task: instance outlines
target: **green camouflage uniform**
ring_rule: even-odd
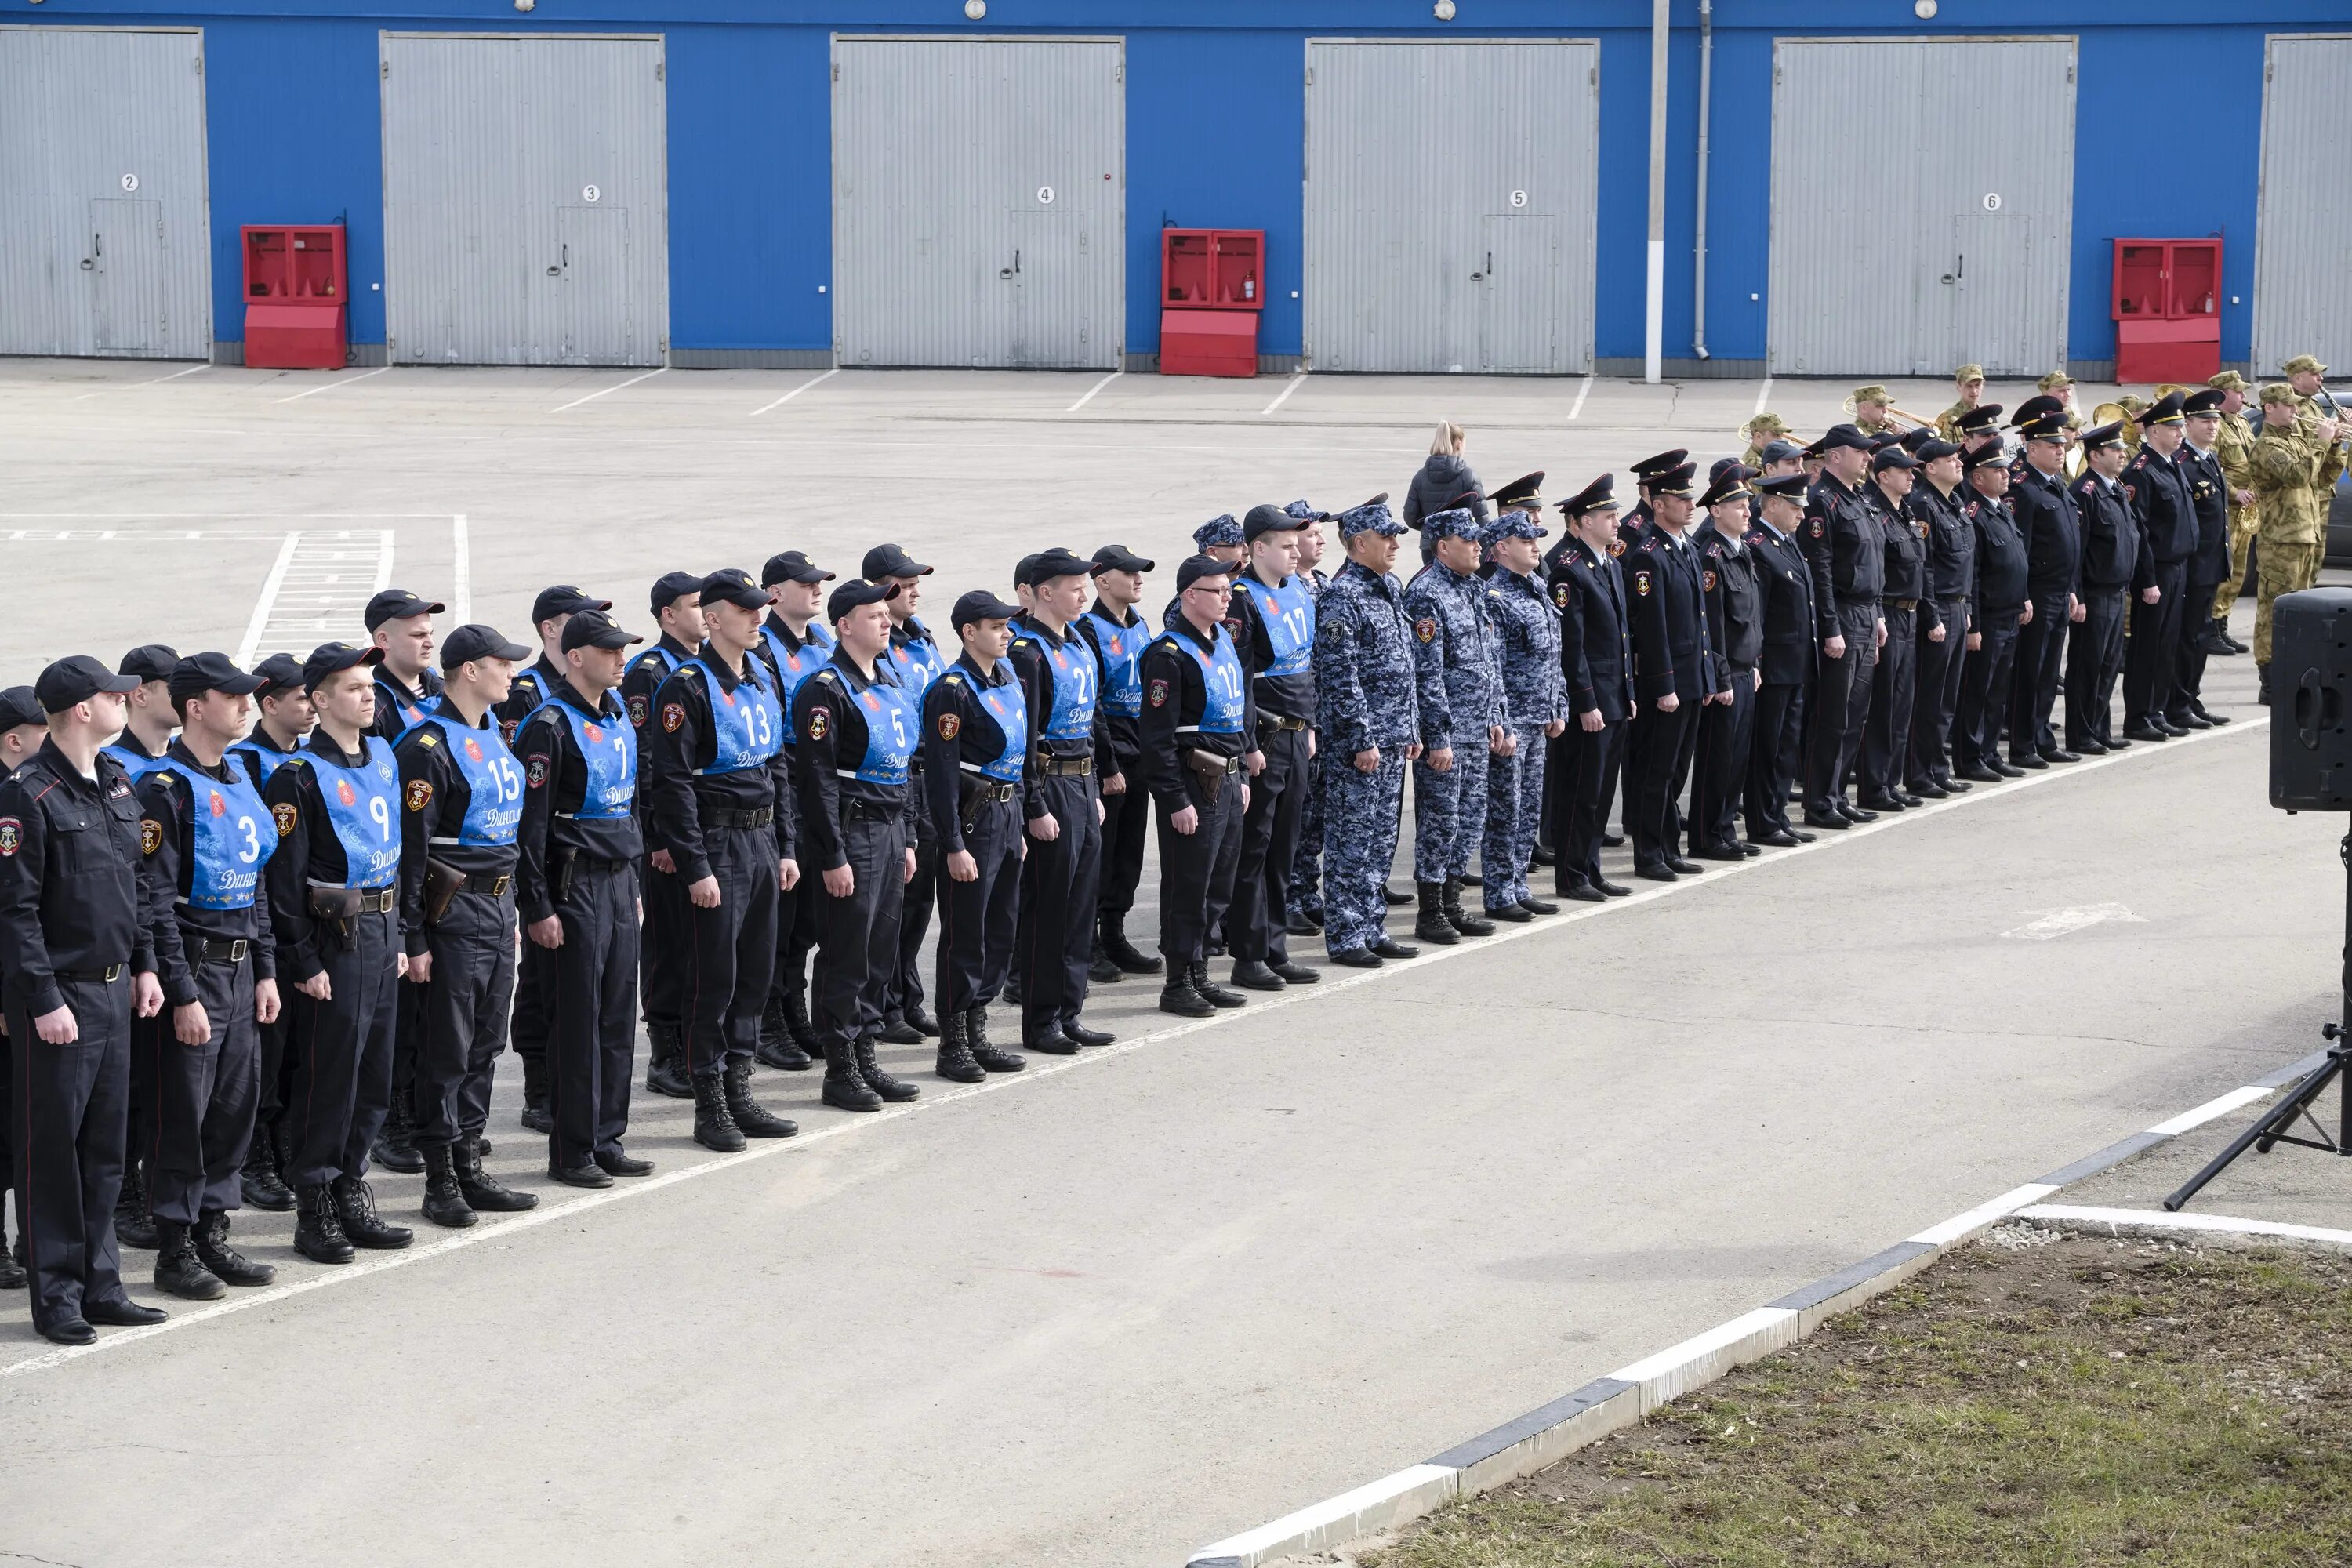
[[[2246,567],[2247,552],[2257,532],[2258,508],[2253,502],[2239,506],[2234,498],[2237,492],[2255,489],[2251,460],[2255,439],[2249,421],[2241,414],[2221,415],[2214,449],[2232,495],[2229,525],[2230,570],[2226,578],[2218,585],[2211,614],[2225,624],[2231,613]]]
[[[2272,652],[2273,604],[2279,595],[2306,589],[2316,582],[2324,552],[2327,494],[2342,466],[2337,447],[2321,447],[2314,433],[2299,423],[2292,431],[2265,429],[2253,445],[2251,460],[2259,512],[2258,605],[2253,650],[2257,664],[2268,666]]]

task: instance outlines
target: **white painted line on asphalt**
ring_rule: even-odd
[[[371,595],[383,592],[390,587],[394,563],[395,534],[392,529],[379,530],[379,549],[374,584]]]
[[[2032,1182],[2017,1187],[1992,1200],[1906,1238],[1913,1242],[1938,1247],[1946,1247],[2061,1190],[2056,1185]]]
[[[1307,372],[1300,371],[1293,376],[1281,393],[1261,411],[1261,417],[1274,414],[1294,394],[1307,376]]]
[[[110,392],[153,386],[213,368],[209,363],[199,363],[175,372],[144,381],[102,388],[80,395],[67,401],[83,401],[104,395]]]
[[[1761,384],[1751,414],[1751,417],[1764,413],[1774,384],[1773,377],[1768,375]]]
[[[1595,380],[1594,375],[1588,374],[1583,379],[1570,410],[1566,417],[1570,421],[1574,421],[1580,416]]]
[[[665,366],[638,374],[622,382],[575,399],[552,410],[552,414],[564,412],[666,373],[668,367]]]
[[[63,1347],[0,1367],[0,1379],[14,1377],[318,1289],[373,1276],[695,1179],[976,1098],[1053,1078],[1213,1028],[1265,1016],[1527,939],[1570,928],[1579,922],[1725,881],[1728,877],[1900,826],[1903,822],[1989,800],[2217,736],[2252,731],[2269,721],[2267,713],[2258,719],[2191,735],[2163,747],[2137,747],[2011,782],[1996,792],[1991,786],[1766,857],[1722,866],[1704,878],[1650,887],[1604,905],[1580,905],[1524,926],[1512,926],[1473,943],[1427,949],[1415,958],[1344,975],[1327,968],[1322,982],[1254,999],[1246,1006],[1164,1027],[1128,1040],[1048,1063],[1032,1056],[1026,1071],[948,1089],[926,1083],[922,1099],[778,1140],[564,1201],[513,1215],[488,1218],[471,1229],[448,1233],[396,1253],[373,1254],[314,1277],[233,1296],[202,1308],[180,1310],[165,1324],[110,1333],[90,1346]],[[2037,1201],[2057,1188],[2039,1185],[2007,1195],[2021,1205]],[[385,531],[384,559],[388,572],[391,531]]]
[[[2352,1247],[2352,1231],[2231,1216],[2077,1205],[2036,1205],[2021,1211],[2018,1217],[2034,1220],[2210,1234],[2252,1236],[2318,1242]]]
[[[469,522],[467,514],[457,514],[452,517],[453,577],[451,602],[456,625],[470,623],[470,563]]]
[[[1075,413],[1086,406],[1097,395],[1114,381],[1120,378],[1124,374],[1122,370],[1110,373],[1097,383],[1085,394],[1066,409],[1065,413]]]
[[[835,366],[824,371],[805,383],[794,387],[772,401],[751,412],[750,416],[758,416],[792,400],[809,389],[839,374],[840,366]]]
[[[2234,1089],[2185,1113],[2147,1130],[2152,1133],[2173,1136],[2187,1132],[2278,1091],[2256,1086],[2246,1086]]]
[[[293,395],[273,400],[278,404],[284,404],[306,398],[386,373],[395,367],[385,365],[352,376],[339,376]]]
[[[240,668],[249,668],[302,534],[298,531],[286,533],[271,569],[266,577],[247,630],[239,646],[236,661]]]
[[[2122,903],[2110,902],[2089,906],[2079,906],[2026,912],[2039,916],[2028,924],[2000,932],[2003,938],[2031,941],[2048,941],[2105,922],[2147,923],[2145,918],[2134,914]]]

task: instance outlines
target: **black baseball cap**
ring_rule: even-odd
[[[416,616],[444,613],[446,606],[440,603],[427,601],[404,589],[386,589],[376,594],[370,600],[363,613],[363,625],[372,634],[387,621],[409,618]]]
[[[786,551],[770,557],[763,566],[761,581],[763,586],[772,586],[786,581],[806,584],[833,580],[835,574],[814,566],[802,551]]]
[[[678,571],[665,574],[654,584],[650,593],[649,612],[656,616],[665,609],[674,605],[677,599],[690,594],[698,595],[704,578],[699,574]]]
[[[1888,445],[1878,451],[1872,460],[1873,472],[1882,472],[1891,469],[1916,469],[1920,465],[1919,460],[1899,445]]]
[[[0,731],[27,725],[44,725],[47,719],[32,686],[14,686],[0,690]]]
[[[257,696],[263,697],[303,690],[302,665],[289,654],[279,653],[269,656],[254,668],[253,673],[262,679],[263,685],[257,689]]]
[[[252,695],[267,684],[263,678],[242,670],[224,653],[210,651],[194,654],[178,661],[169,678],[170,693],[175,703],[213,690],[232,696]]]
[[[887,601],[898,595],[900,589],[897,583],[882,584],[861,578],[845,581],[832,591],[827,602],[827,616],[835,622],[852,610],[866,605]]]
[[[174,649],[165,645],[151,644],[133,647],[124,654],[117,668],[119,674],[133,677],[140,682],[153,680],[168,681],[180,660],[180,657]]]
[[[577,648],[588,647],[614,650],[643,642],[643,637],[627,633],[602,611],[583,611],[574,614],[566,626],[561,638],[561,649],[567,653]]]
[[[555,585],[542,590],[535,598],[532,612],[532,622],[537,625],[549,619],[586,610],[608,611],[612,606],[611,601],[593,598],[573,585]]]
[[[1820,457],[1837,449],[1847,448],[1868,452],[1872,450],[1872,441],[1853,425],[1842,423],[1832,426],[1804,450],[1806,456]]]
[[[1156,569],[1155,563],[1136,553],[1122,544],[1109,544],[1099,548],[1092,556],[1091,570],[1093,575],[1116,571],[1147,574]]]
[[[1223,562],[1203,554],[1197,554],[1188,558],[1179,565],[1177,573],[1177,586],[1180,593],[1189,588],[1201,579],[1214,575],[1234,576],[1237,571],[1234,563]]]
[[[985,589],[970,591],[959,597],[950,613],[950,625],[959,631],[975,622],[992,619],[1009,619],[1019,613],[1017,606],[1005,603]]]
[[[1932,437],[1920,443],[1912,453],[1923,465],[1948,457],[1957,455],[1961,449],[1958,444],[1937,437]]]
[[[1056,545],[1024,559],[1019,582],[1034,587],[1058,577],[1091,575],[1092,563],[1065,548]]]
[[[302,677],[305,691],[313,690],[326,679],[343,670],[362,665],[379,665],[383,662],[383,649],[373,646],[362,647],[339,641],[320,645],[302,663]]]
[[[748,574],[738,568],[724,568],[708,574],[700,582],[701,604],[707,607],[716,601],[724,601],[745,608],[762,609],[772,602],[767,589],[752,582]]]
[[[1767,466],[1780,462],[1802,458],[1806,449],[1797,443],[1780,437],[1774,437],[1767,442],[1759,452],[1759,462]]]
[[[523,661],[532,658],[532,650],[528,647],[511,642],[492,627],[478,624],[468,624],[456,628],[447,634],[440,645],[440,663],[444,670],[454,670],[467,662],[486,658],[499,658],[510,661]]]
[[[1259,504],[1250,508],[1244,517],[1243,527],[1244,542],[1252,542],[1269,532],[1296,531],[1305,527],[1308,520],[1271,504]]]
[[[100,692],[124,694],[135,689],[142,683],[139,678],[108,670],[100,661],[88,656],[69,656],[46,667],[35,682],[36,701],[46,715],[62,712]]]
[[[861,576],[869,582],[877,582],[885,577],[910,577],[929,574],[934,570],[931,566],[915,562],[901,546],[895,543],[887,543],[874,547],[866,552],[861,564]]]

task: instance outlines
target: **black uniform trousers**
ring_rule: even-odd
[[[543,1085],[544,1065],[548,1052],[550,1003],[548,994],[552,981],[553,962],[546,951],[527,943],[519,960],[509,1035],[510,1049],[524,1062],[526,1090]]]
[[[1324,834],[1324,808],[1322,781],[1323,757],[1319,748],[1306,764],[1299,822],[1298,843],[1293,856],[1291,874],[1285,902],[1286,915],[1292,910],[1307,910],[1319,918],[1321,908],[1321,860]],[[1539,835],[1548,827],[1550,795],[1547,789]],[[1549,847],[1549,838],[1543,836],[1542,842]]]
[[[973,881],[958,881],[942,867],[937,891],[940,931],[936,954],[936,995],[943,1016],[986,1005],[1001,993],[1012,962],[1021,890],[1023,822],[1018,796],[1013,800],[982,803],[963,837],[965,850],[972,856],[978,874]]]
[[[2001,715],[2009,710],[2019,632],[2015,608],[1992,611],[1985,623],[1976,627],[1981,647],[1965,654],[1962,684],[1956,713],[1953,741],[1954,763],[1960,773],[1986,766],[1997,756]]]
[[[119,1253],[113,1218],[124,1166],[131,1010],[130,966],[123,965],[112,982],[58,976],[62,1000],[75,1016],[79,1037],[73,1045],[52,1046],[38,1041],[26,999],[13,984],[7,988],[5,1010],[13,1047],[12,1107],[15,1180],[30,1284],[31,1316],[37,1330],[79,1315],[84,1302],[126,1300],[120,1277]]]
[[[2176,723],[2184,717],[2201,710],[2201,681],[2210,658],[2200,640],[2210,623],[2210,609],[2219,588],[2219,581],[2200,581],[2195,574],[2196,563],[2192,557],[2185,580],[2177,617],[2179,640],[2175,658],[2173,690],[2165,714]]]
[[[1587,732],[1574,718],[1557,742],[1562,748],[1547,773],[1548,785],[1555,799],[1554,818],[1557,827],[1555,885],[1562,892],[1601,882],[1600,849],[1623,755],[1627,721],[1605,721],[1601,730]]]
[[[791,892],[780,894],[777,921],[777,963],[771,985],[771,997],[780,1001],[788,997],[807,997],[811,953],[816,949],[822,931],[821,890],[816,888],[814,873],[806,873]]]
[[[321,1185],[340,1176],[363,1177],[369,1151],[383,1126],[391,1101],[398,980],[396,915],[387,912],[362,912],[352,918],[348,942],[334,935],[331,921],[320,921],[321,961],[330,982],[330,997],[322,1002],[290,989],[285,1001],[291,1018],[289,1045],[296,1061],[285,1120],[291,1155],[284,1178],[296,1186]]]
[[[1839,606],[1839,627],[1846,647],[1843,656],[1834,659],[1822,653],[1813,696],[1814,713],[1807,739],[1806,805],[1809,814],[1832,815],[1844,794],[1846,778],[1856,756],[1870,707],[1878,650],[1875,644],[1877,611],[1874,605]]]
[[[1871,704],[1862,744],[1860,786],[1862,794],[1874,796],[1887,795],[1906,783],[1911,731],[1915,721],[1917,687],[1917,612],[1888,600],[1882,608],[1888,631],[1873,677]]]
[[[2061,683],[2069,628],[2069,595],[2063,592],[2033,599],[2033,620],[2017,630],[2008,731],[2008,748],[2011,758],[2057,749],[2051,721]]]
[[[635,1035],[635,984],[640,933],[635,904],[636,882],[629,862],[577,857],[555,875],[554,910],[562,927],[562,944],[551,953],[555,964],[549,1060],[550,1109],[555,1125],[550,1142],[551,1163],[567,1170],[587,1165],[597,1152],[617,1153],[627,1127]],[[764,999],[764,984],[751,994]]]
[[[1789,830],[1788,803],[1791,783],[1790,757],[1801,755],[1803,687],[1801,683],[1765,683],[1756,690],[1745,792],[1745,813],[1750,839]]]
[[[516,945],[517,915],[511,889],[498,897],[468,888],[455,893],[438,922],[428,925],[427,943],[433,961],[429,984],[404,984],[403,991],[421,993],[422,1038],[415,1070],[413,1108],[416,1143],[438,1147],[483,1131],[487,1125],[496,1058],[504,1047],[518,966]]]
[[[908,788],[916,798],[916,874],[905,886],[898,937],[898,954],[884,1007],[885,1019],[897,1022],[909,1007],[919,1006],[925,995],[919,952],[929,928],[939,868],[939,839],[929,816],[921,769],[911,769]],[[1090,893],[1087,910],[1090,934],[1092,904]]]
[[[1729,845],[1737,842],[1739,808],[1752,758],[1758,692],[1753,668],[1730,668],[1730,700],[1706,704],[1698,715],[1687,839],[1693,852],[1710,845]]]
[[[1013,962],[1020,976],[1024,1029],[1030,1034],[1078,1017],[1087,994],[1101,858],[1101,833],[1096,811],[1097,782],[1094,774],[1047,774],[1037,779],[1041,808],[1055,817],[1060,831],[1052,842],[1031,837],[1019,879],[1018,914]]]
[[[258,1054],[252,960],[249,955],[232,964],[205,961],[191,971],[211,1029],[205,1045],[190,1047],[171,1035],[151,1077],[156,1087],[150,1146],[144,1152],[152,1216],[192,1226],[205,1215],[242,1207],[241,1171],[254,1130],[258,1081]],[[183,928],[184,943],[201,940]],[[167,1004],[162,1016],[168,1023],[173,1009]]]
[[[704,828],[704,855],[720,889],[720,903],[708,910],[689,904],[691,948],[682,1025],[688,1071],[695,1078],[717,1078],[734,1062],[751,1058],[774,965],[779,857],[772,826]],[[561,963],[560,953],[532,945],[546,970],[553,971]]]
[[[164,1041],[171,1032],[164,1017],[142,1018],[133,1016],[131,1025],[124,1154],[127,1173],[142,1169],[152,1145],[155,1127],[152,1110],[160,1089],[154,1076]]]
[[[639,949],[640,997],[646,1024],[677,1026],[682,1024],[688,971],[691,964],[691,921],[683,877],[674,871],[666,873],[653,867],[648,855],[640,864],[639,887],[646,911]],[[792,900],[797,895],[785,893],[783,900]]]
[[[2136,597],[2131,600],[2130,638],[2124,679],[2126,727],[2147,723],[2177,709],[2177,671],[2187,574],[2187,561],[2153,562],[2154,581],[2159,591],[2158,602],[2150,605]]]
[[[1214,921],[1227,906],[1240,856],[1243,813],[1241,788],[1245,774],[1238,771],[1224,775],[1215,799],[1209,799],[1200,775],[1180,756],[1186,803],[1194,808],[1199,818],[1193,834],[1180,834],[1172,827],[1172,812],[1164,802],[1155,802],[1160,866],[1160,948],[1171,979],[1192,964],[1202,962]]]
[[[1630,722],[1624,767],[1624,827],[1632,845],[1637,868],[1657,867],[1676,852],[1679,831],[1677,804],[1690,771],[1695,750],[1701,706],[1697,696],[1683,698],[1674,711],[1665,713],[1651,701]]]
[[[1942,641],[1931,641],[1923,618],[1916,640],[1917,672],[1907,777],[1913,786],[1927,781],[1949,779],[1951,773],[1950,738],[1965,666],[1967,600],[1939,601],[1937,605],[1946,633]]]
[[[293,989],[281,982],[281,1011],[277,1021],[257,1026],[257,1089],[254,1136],[258,1139],[274,1137],[289,1100],[293,1058],[287,1046]]]
[[[1260,727],[1260,748],[1266,762],[1261,773],[1250,781],[1250,801],[1244,815],[1227,928],[1229,950],[1235,960],[1287,963],[1286,931],[1291,875],[1298,849],[1308,777],[1308,732],[1304,729]]]
[[[2105,743],[2113,739],[2111,700],[2125,654],[2125,624],[2130,590],[2126,587],[2085,586],[2079,595],[2085,610],[2084,620],[2071,626],[2064,684],[2064,732],[2066,748],[2079,752],[2084,740]]]
[[[876,1034],[881,1026],[886,998],[896,971],[906,889],[904,860],[909,835],[897,808],[872,808],[856,800],[844,799],[839,834],[847,864],[855,875],[851,895],[839,899],[819,889],[820,942],[812,980],[813,1022],[817,1038],[828,1047]]]
[[[1151,801],[1141,777],[1139,757],[1115,758],[1127,786],[1121,795],[1100,796],[1106,813],[1102,826],[1098,907],[1104,911],[1123,915],[1133,909],[1140,881],[1147,839],[1151,830]]]
[[[1783,788],[1779,805],[1782,820],[1786,821],[1786,806],[1790,798],[1802,799],[1812,716],[1819,704],[1819,674],[1818,664],[1801,683],[1789,689],[1789,710],[1781,723],[1774,767]]]

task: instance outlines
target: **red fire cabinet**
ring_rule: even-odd
[[[242,228],[245,296],[245,364],[254,367],[340,369],[347,363],[348,331],[346,231],[342,225],[310,226],[247,226]]]
[[[2219,372],[2222,240],[2219,237],[2195,239],[2116,239],[2111,315],[2116,324],[2116,380],[2119,383],[2201,383]]]
[[[1160,373],[1245,377],[1256,374],[1256,330],[1265,289],[1263,264],[1265,238],[1263,230],[1163,229],[1163,274]]]

